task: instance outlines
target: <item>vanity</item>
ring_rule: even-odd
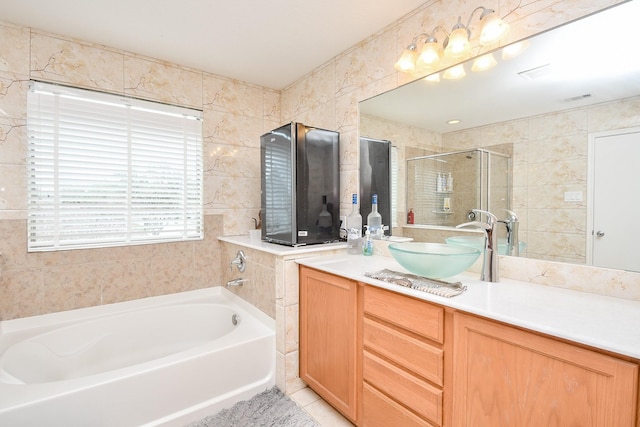
[[[638,373],[640,357],[640,302],[505,279],[497,283],[480,282],[475,273],[464,273],[452,278],[467,286],[467,290],[458,296],[447,298],[366,277],[365,273],[387,269],[406,272],[394,259],[384,256],[363,257],[340,254],[297,260],[300,267],[300,378],[357,426],[470,426],[529,425],[638,426]]]

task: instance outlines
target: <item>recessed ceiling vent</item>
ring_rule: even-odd
[[[547,64],[540,66],[527,70],[519,72],[518,73],[519,76],[526,80],[532,80],[540,78],[547,75],[551,72],[551,64]]]
[[[593,95],[589,93],[586,94],[584,94],[572,97],[567,98],[562,101],[566,102],[573,102],[589,98]]]

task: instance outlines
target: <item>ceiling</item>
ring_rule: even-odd
[[[636,54],[630,41],[637,39],[637,23],[640,18],[640,0],[634,0],[541,34],[529,40],[529,46],[523,54],[513,59],[503,60],[499,51],[494,54],[499,64],[488,71],[475,73],[470,71],[471,63],[465,64],[467,76],[459,80],[440,79],[438,83],[419,80],[364,101],[359,105],[362,113],[442,133],[450,132],[500,122],[640,95],[640,55]],[[461,122],[453,125],[446,122],[457,118]]]
[[[420,6],[426,0],[399,0],[374,2],[367,0],[89,0],[0,0],[0,21],[12,23],[117,48],[274,89],[282,89],[342,52]]]

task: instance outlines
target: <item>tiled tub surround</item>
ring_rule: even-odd
[[[221,237],[222,245],[222,275],[223,283],[240,277],[249,280],[240,287],[228,287],[232,292],[240,296],[276,320],[276,385],[287,394],[292,394],[306,386],[299,377],[299,337],[298,333],[299,303],[299,281],[297,259],[318,256],[319,254],[338,255],[344,253],[346,247],[345,243],[291,247],[263,242],[252,241],[247,235]],[[230,261],[234,259],[238,250],[243,250],[247,257],[245,273],[240,273],[236,267],[229,268]]]
[[[0,139],[0,229],[5,230],[23,230],[26,223],[25,157],[26,137],[26,96],[29,78],[34,78],[186,105],[204,109],[205,173],[205,214],[221,216],[218,235],[245,233],[260,207],[259,135],[282,123],[293,120],[341,131],[341,195],[344,207],[348,210],[350,194],[358,190],[358,102],[408,82],[413,78],[396,72],[392,67],[404,47],[420,29],[431,29],[469,11],[468,1],[431,1],[332,59],[281,91],[256,86],[111,48],[5,23],[0,25]],[[27,255],[23,241],[15,238],[8,242],[3,234],[1,241],[2,299],[0,315],[5,319],[98,304],[103,298],[71,298],[67,296],[91,294],[94,284],[66,279],[56,279],[57,286],[45,286],[44,254]],[[512,25],[506,44],[616,4],[620,0],[552,0],[536,1],[490,0],[482,5],[493,8]],[[565,264],[546,264],[524,259],[517,262],[517,272],[556,285],[556,277],[571,277],[575,271],[581,272],[580,278],[567,286],[597,287],[604,282],[615,288],[640,286],[637,276],[619,281],[620,272]],[[156,255],[157,248],[144,250],[145,267],[121,269],[128,279],[121,287],[137,295],[145,295],[141,288],[148,273],[174,257],[172,251],[164,259]],[[211,251],[194,249],[194,264],[211,272],[209,284],[219,284],[223,280],[213,271],[226,261],[217,259],[214,242]],[[93,259],[96,269],[102,260],[124,263],[130,261],[129,250],[105,249],[79,257]],[[57,268],[71,278],[86,275],[87,261],[76,262],[67,254],[58,254]],[[167,292],[178,291],[184,285],[171,280]],[[106,272],[97,272],[98,281],[111,283]],[[65,301],[65,305],[57,304],[46,305],[55,300]],[[119,300],[129,298],[117,292]],[[208,243],[213,235],[206,231]]]
[[[260,206],[259,136],[280,123],[280,96],[277,91],[252,85],[148,58],[127,52],[0,22],[0,313],[0,319],[4,320],[219,285],[221,281],[219,235],[243,232],[250,225]],[[171,103],[203,110],[205,236],[204,241],[42,253],[26,253],[26,101],[30,78]]]

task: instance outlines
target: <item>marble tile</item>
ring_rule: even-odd
[[[285,338],[286,336],[286,322],[285,309],[283,305],[276,301],[275,308],[276,332],[276,349],[279,353],[286,354]]]
[[[29,269],[7,270],[3,269],[0,273],[0,320],[9,320],[22,317],[37,315],[43,313],[44,292],[43,291],[43,274],[41,269]]]
[[[0,273],[5,270],[19,270],[40,268],[43,263],[42,253],[29,253],[26,251],[27,245],[27,229],[26,220],[0,220],[0,236],[3,236],[0,240]]]
[[[528,181],[538,192],[551,185],[558,185],[558,183],[563,183],[566,185],[585,184],[587,179],[586,175],[587,167],[587,160],[585,159],[569,160],[558,159],[554,161],[549,161],[545,163],[530,163],[528,170]]]
[[[78,264],[71,269],[65,266],[61,267],[47,267],[43,269],[44,283],[44,312],[47,313],[94,306],[101,304],[101,286],[96,281],[97,273],[99,269],[99,264]]]
[[[203,92],[202,73],[179,67],[166,63],[139,57],[126,55],[124,59],[124,93],[131,96],[199,109],[203,108]]]
[[[299,350],[299,305],[297,304],[287,306],[284,308],[285,322],[285,352],[288,354]]]
[[[27,178],[24,165],[6,164],[0,163],[0,210],[16,210],[25,211],[27,206],[26,201]]]
[[[286,368],[285,358],[283,353],[276,351],[276,386],[281,390],[282,390],[287,394],[291,394],[287,389]],[[295,390],[296,391],[300,390],[302,387]]]
[[[263,133],[262,122],[260,118],[239,115],[208,109],[204,111],[203,136],[204,141],[259,149],[260,145],[260,137]]]
[[[336,410],[323,400],[317,400],[304,407],[305,411],[319,423],[322,427],[352,427],[353,425]]]
[[[124,86],[123,75],[124,54],[99,46],[76,42],[56,36],[36,32],[32,32],[31,41],[31,57],[30,74],[31,78],[53,82],[63,83],[81,87],[104,90],[115,93],[123,93]]]
[[[600,132],[640,126],[640,116],[637,111],[640,111],[640,97],[634,97],[615,102],[596,105],[588,110],[588,128],[589,132]]]
[[[236,115],[253,117],[262,119],[263,115],[263,89],[257,86],[252,85],[235,80],[224,78],[209,74],[204,74],[202,91],[203,103],[203,109],[211,109]]]
[[[575,109],[534,117],[529,120],[530,140],[543,140],[551,138],[565,137],[569,135],[579,134],[583,134],[588,130],[587,119],[587,109]]]
[[[27,150],[26,146],[27,136],[26,121],[22,119],[15,119],[3,117],[0,113],[0,162],[17,165],[24,165],[26,169],[26,160]]]
[[[0,117],[6,120],[16,119],[19,120],[26,120],[26,115],[27,95],[29,87],[29,79],[28,74],[19,74],[7,72],[0,72]]]
[[[284,284],[285,288],[285,294],[284,305],[288,306],[296,304],[299,304],[299,281],[298,266],[293,260],[289,260],[284,262],[285,273],[286,283]]]
[[[308,387],[306,387],[290,395],[289,397],[296,402],[300,406],[304,407],[308,405],[321,399],[313,390]]]
[[[210,176],[233,177],[260,178],[260,149],[256,148],[210,142],[205,142],[203,148],[204,175]]]
[[[30,31],[28,28],[2,23],[0,21],[0,72],[7,72],[16,73],[24,75],[28,75],[29,71],[30,45]]]
[[[365,40],[352,49],[339,56],[336,60],[335,72],[336,76],[336,89],[335,94],[339,96],[362,88],[370,83],[384,78],[395,73],[393,65],[397,59],[395,48],[396,40],[391,33],[387,32],[378,36]]]
[[[281,122],[281,96],[279,92],[267,89],[264,89],[263,98],[263,120],[276,123],[275,127],[270,125],[267,129],[263,129],[263,133],[278,126]]]

